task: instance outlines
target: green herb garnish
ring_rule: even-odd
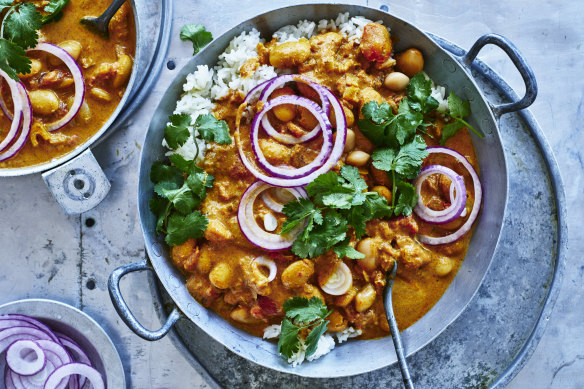
[[[388,103],[367,102],[362,109],[364,119],[359,121],[359,129],[374,143],[381,146],[374,151],[372,158],[374,167],[387,172],[392,182],[392,210],[395,215],[410,215],[418,200],[415,189],[409,181],[416,178],[419,174],[424,160],[428,155],[426,149],[427,145],[419,132],[425,133],[426,127],[431,125],[431,119],[425,116],[437,109],[439,104],[431,95],[432,89],[432,81],[420,73],[413,76],[407,87],[407,96],[401,100],[397,114],[394,114]],[[477,132],[461,118],[470,115],[470,106],[468,101],[464,101],[451,92],[448,100],[450,113],[443,112],[455,121],[444,126],[441,140],[442,144],[462,127],[466,126]]]
[[[306,225],[293,244],[292,249],[293,253],[302,258],[312,258],[322,254],[332,248],[340,258],[346,257],[355,259],[365,257],[350,245],[349,226],[353,227],[355,235],[358,239],[365,234],[365,223],[371,219],[384,217],[392,215],[392,210],[385,199],[376,192],[366,192],[367,185],[361,177],[357,168],[348,165],[341,167],[340,175],[333,172],[322,174],[306,187],[306,191],[313,200],[303,199],[287,203],[284,207],[283,212],[288,218],[282,227],[282,234],[288,233],[300,223],[304,221]]]
[[[470,105],[469,101],[463,100],[454,94],[454,92],[450,92],[448,99],[449,115],[454,121],[443,126],[442,131],[442,136],[439,144],[444,145],[448,139],[455,135],[457,131],[465,127],[469,128],[471,130],[482,139],[484,136],[462,118],[469,116],[471,112],[470,109]]]
[[[0,31],[0,68],[8,74],[14,80],[19,81],[18,74],[26,74],[30,72],[31,61],[26,55],[26,49],[37,46],[38,41],[38,31],[45,24],[59,19],[62,15],[62,10],[69,0],[53,0],[42,9],[47,13],[44,16],[40,13],[35,5],[29,2],[16,2],[12,0],[0,0],[0,12],[6,11],[1,22]]]
[[[166,235],[165,240],[171,246],[180,245],[190,238],[199,239],[207,228],[208,218],[197,209],[206,196],[207,190],[213,186],[214,177],[196,165],[199,148],[193,160],[187,160],[179,154],[173,154],[169,157],[170,165],[158,161],[154,163],[151,169],[150,178],[154,185],[154,195],[150,202],[150,208],[153,213],[158,216],[157,231]],[[226,122],[217,120],[212,114],[198,116],[193,127],[197,133],[192,135],[201,137],[207,141],[223,144],[230,144],[232,140],[229,134],[229,130]],[[165,139],[171,148],[175,149],[183,145],[188,139],[191,134],[191,116],[187,114],[170,115],[168,124],[165,130]]]
[[[306,348],[305,353],[305,357],[309,357],[316,351],[320,337],[326,332],[329,321],[325,320],[331,312],[327,308],[322,300],[316,297],[309,299],[301,297],[293,297],[284,303],[283,308],[286,316],[282,322],[278,345],[278,352],[282,355],[288,358],[299,351],[301,339],[300,335],[300,331],[304,329],[310,329],[310,331],[303,341]]]
[[[190,125],[192,120],[190,114],[177,114],[169,116],[170,123],[166,127],[164,136],[166,141],[170,148],[175,149],[185,144],[188,139],[191,132],[190,128],[197,132],[192,134],[193,138],[200,137],[207,141],[222,144],[231,144],[232,141],[229,132],[229,128],[226,122],[222,120],[217,120],[214,115],[210,114],[199,115],[195,121],[194,125]],[[199,151],[197,142],[194,142],[197,148],[194,160],[197,159]]]
[[[190,40],[192,42],[194,51],[193,55],[197,54],[201,49],[213,40],[211,32],[206,31],[205,27],[201,24],[185,24],[181,29],[180,35],[180,39],[184,41]]]

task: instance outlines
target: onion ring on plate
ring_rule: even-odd
[[[13,120],[13,116],[8,109],[4,100],[2,96],[3,89],[3,85],[1,86],[0,87],[0,108],[8,119],[12,121]],[[7,82],[8,84],[9,80],[15,81],[13,79],[7,78],[5,72],[1,72],[4,74],[0,74]]]
[[[5,79],[11,92],[14,108],[14,115],[10,115],[8,111],[5,107],[4,101],[0,98],[4,113],[5,113],[8,119],[12,121],[10,129],[8,133],[0,143],[0,151],[2,151],[8,147],[14,140],[17,136],[22,123],[23,100],[21,94],[20,87],[19,89],[20,82],[17,82],[10,78],[5,72],[0,69],[0,76]]]
[[[87,378],[94,389],[105,389],[105,385],[102,375],[95,369],[87,365],[80,363],[68,363],[70,364],[65,364],[59,367],[50,375],[45,384],[44,389],[55,389],[59,387],[59,383],[65,378],[75,375],[79,375]]]
[[[29,136],[32,124],[32,110],[29,98],[27,93],[24,87],[21,83],[16,83],[17,86],[20,93],[20,98],[23,103],[22,115],[23,117],[22,128],[19,136],[12,144],[9,148],[4,151],[0,153],[0,161],[8,159],[14,156],[24,145]]]
[[[420,235],[418,239],[421,242],[426,244],[435,245],[451,243],[459,239],[471,229],[474,222],[478,216],[480,210],[482,199],[482,187],[478,175],[475,170],[465,157],[456,151],[445,147],[430,147],[426,149],[430,154],[441,153],[449,155],[453,157],[464,166],[471,176],[473,181],[474,193],[474,204],[469,216],[465,223],[457,230],[453,233],[442,237],[433,237],[425,235]]]
[[[237,217],[240,228],[246,238],[253,244],[268,251],[277,251],[286,249],[291,247],[297,235],[301,232],[301,228],[297,228],[285,235],[281,235],[276,233],[270,233],[264,230],[257,224],[253,210],[255,199],[264,191],[273,187],[258,180],[246,190],[240,200]],[[297,199],[307,197],[306,192],[301,188],[287,188]]]
[[[296,178],[300,178],[311,173],[324,164],[330,155],[332,148],[332,127],[329,120],[319,106],[311,100],[298,96],[281,96],[269,101],[255,117],[253,121],[250,135],[252,148],[258,163],[262,168],[276,177],[292,179]],[[286,104],[292,104],[304,107],[314,114],[319,123],[319,128],[323,134],[323,144],[319,153],[315,159],[306,165],[300,168],[292,169],[274,166],[267,161],[259,144],[259,129],[261,119],[274,107]]]
[[[37,46],[27,51],[43,51],[52,54],[58,58],[67,66],[71,73],[74,80],[75,92],[75,96],[72,104],[67,114],[55,122],[47,124],[47,130],[51,132],[59,129],[65,126],[76,116],[80,109],[84,100],[85,94],[85,83],[81,69],[73,57],[66,51],[58,46],[45,42],[37,43]]]
[[[46,361],[45,353],[38,344],[31,340],[18,340],[11,344],[6,351],[6,363],[11,370],[20,375],[28,376],[33,375],[41,371],[45,367]],[[30,358],[33,353],[36,358]]]
[[[323,93],[329,100],[334,112],[337,125],[336,132],[336,136],[330,156],[321,167],[309,174],[303,177],[294,179],[288,179],[268,176],[262,172],[248,160],[245,154],[241,140],[239,127],[237,127],[234,135],[239,154],[243,164],[250,173],[260,180],[273,186],[284,187],[288,188],[302,186],[308,184],[321,174],[325,173],[332,169],[338,162],[343,152],[347,131],[346,118],[342,107],[339,101],[334,94],[327,89],[323,87]]]
[[[416,193],[418,196],[418,201],[414,209],[417,215],[423,220],[432,224],[445,224],[450,222],[459,217],[465,208],[467,197],[466,190],[463,178],[451,169],[447,167],[439,165],[431,165],[423,168],[416,180],[415,185]],[[421,188],[424,181],[433,174],[441,174],[446,176],[451,180],[450,195],[451,205],[445,209],[440,211],[436,211],[431,209],[424,204],[421,193]]]

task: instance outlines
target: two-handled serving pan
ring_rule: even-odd
[[[353,341],[342,344],[325,357],[293,368],[278,356],[275,344],[250,335],[232,326],[212,311],[204,308],[190,295],[185,285],[185,278],[171,261],[169,251],[162,237],[156,234],[156,217],[150,212],[148,204],[153,192],[153,186],[148,176],[153,162],[164,158],[165,150],[161,145],[168,116],[174,111],[187,75],[203,64],[213,66],[232,38],[253,28],[258,29],[264,38],[269,39],[274,31],[285,25],[296,24],[302,19],[320,20],[334,18],[341,12],[350,12],[351,16],[361,15],[372,20],[382,20],[399,39],[396,52],[411,47],[419,48],[424,54],[426,71],[434,81],[470,101],[472,113],[470,123],[485,135],[484,140],[473,136],[484,190],[484,202],[466,258],[452,283],[438,303],[421,319],[402,333],[402,338],[408,354],[412,354],[430,342],[461,314],[479,287],[488,268],[497,245],[504,218],[507,199],[508,178],[504,153],[498,129],[498,121],[501,115],[528,107],[536,98],[537,88],[533,73],[513,44],[501,36],[486,35],[478,39],[469,52],[462,57],[455,57],[446,52],[424,33],[409,23],[376,9],[353,5],[308,4],[283,8],[259,15],[238,25],[214,41],[190,61],[178,74],[163,97],[153,116],[143,146],[141,157],[138,200],[140,218],[149,259],[118,268],[111,275],[109,285],[112,301],[120,316],[135,333],[148,340],[157,340],[164,336],[181,317],[191,320],[216,340],[232,351],[251,361],[272,369],[302,376],[328,378],[359,374],[384,367],[397,362],[391,337],[373,340]],[[470,75],[470,65],[486,44],[493,44],[503,49],[514,63],[525,81],[526,94],[520,101],[494,106],[485,99]],[[148,331],[132,315],[120,292],[119,281],[126,273],[152,269],[176,304],[165,325],[158,331]]]
[[[90,150],[97,145],[121,126],[137,106],[144,100],[155,81],[163,62],[169,41],[172,12],[172,2],[168,0],[160,0],[159,6],[152,6],[148,0],[128,0],[131,4],[134,16],[136,36],[136,45],[132,73],[125,91],[116,109],[104,124],[94,135],[67,154],[42,164],[23,168],[0,168],[0,180],[4,177],[22,176],[39,173],[66,214],[78,214],[90,210],[101,202],[110,190],[110,183]],[[159,24],[159,35],[152,34],[152,24]]]

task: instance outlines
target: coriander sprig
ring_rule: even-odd
[[[293,297],[284,303],[283,308],[286,316],[282,322],[278,345],[278,352],[287,358],[298,352],[300,348],[301,338],[301,331],[309,328],[309,333],[303,340],[304,345],[306,346],[305,357],[309,357],[316,351],[320,337],[326,332],[329,321],[325,319],[333,312],[329,311],[323,301],[317,297],[313,297],[309,300],[303,297]]]
[[[12,0],[0,0],[0,13],[7,9],[1,22],[0,31],[0,69],[4,70],[13,80],[19,81],[18,74],[26,74],[30,72],[31,65],[31,61],[26,55],[26,49],[37,46],[38,40],[38,31],[43,25],[60,19],[63,9],[70,0],[51,0],[43,9],[45,15],[43,16],[32,2],[16,2]]]
[[[286,204],[283,209],[287,219],[282,228],[282,234],[286,234],[301,222],[305,222],[305,227],[293,243],[292,250],[295,255],[304,258],[312,258],[318,256],[331,249],[341,258],[346,257],[355,259],[365,257],[350,245],[351,237],[349,233],[349,227],[353,227],[356,238],[360,238],[365,232],[366,221],[392,215],[392,210],[386,199],[375,192],[366,191],[367,185],[361,177],[357,168],[346,165],[341,168],[340,175],[333,172],[322,174],[306,187],[307,194],[314,200],[300,199]]]

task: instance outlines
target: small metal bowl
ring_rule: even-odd
[[[8,303],[0,306],[0,315],[7,314],[21,314],[33,317],[48,325],[51,329],[69,336],[79,344],[87,354],[94,366],[102,375],[105,379],[107,388],[126,388],[125,374],[121,359],[112,341],[107,334],[96,321],[83,312],[67,304],[53,300],[39,299],[26,299]],[[4,369],[0,369],[0,382],[4,382]]]

